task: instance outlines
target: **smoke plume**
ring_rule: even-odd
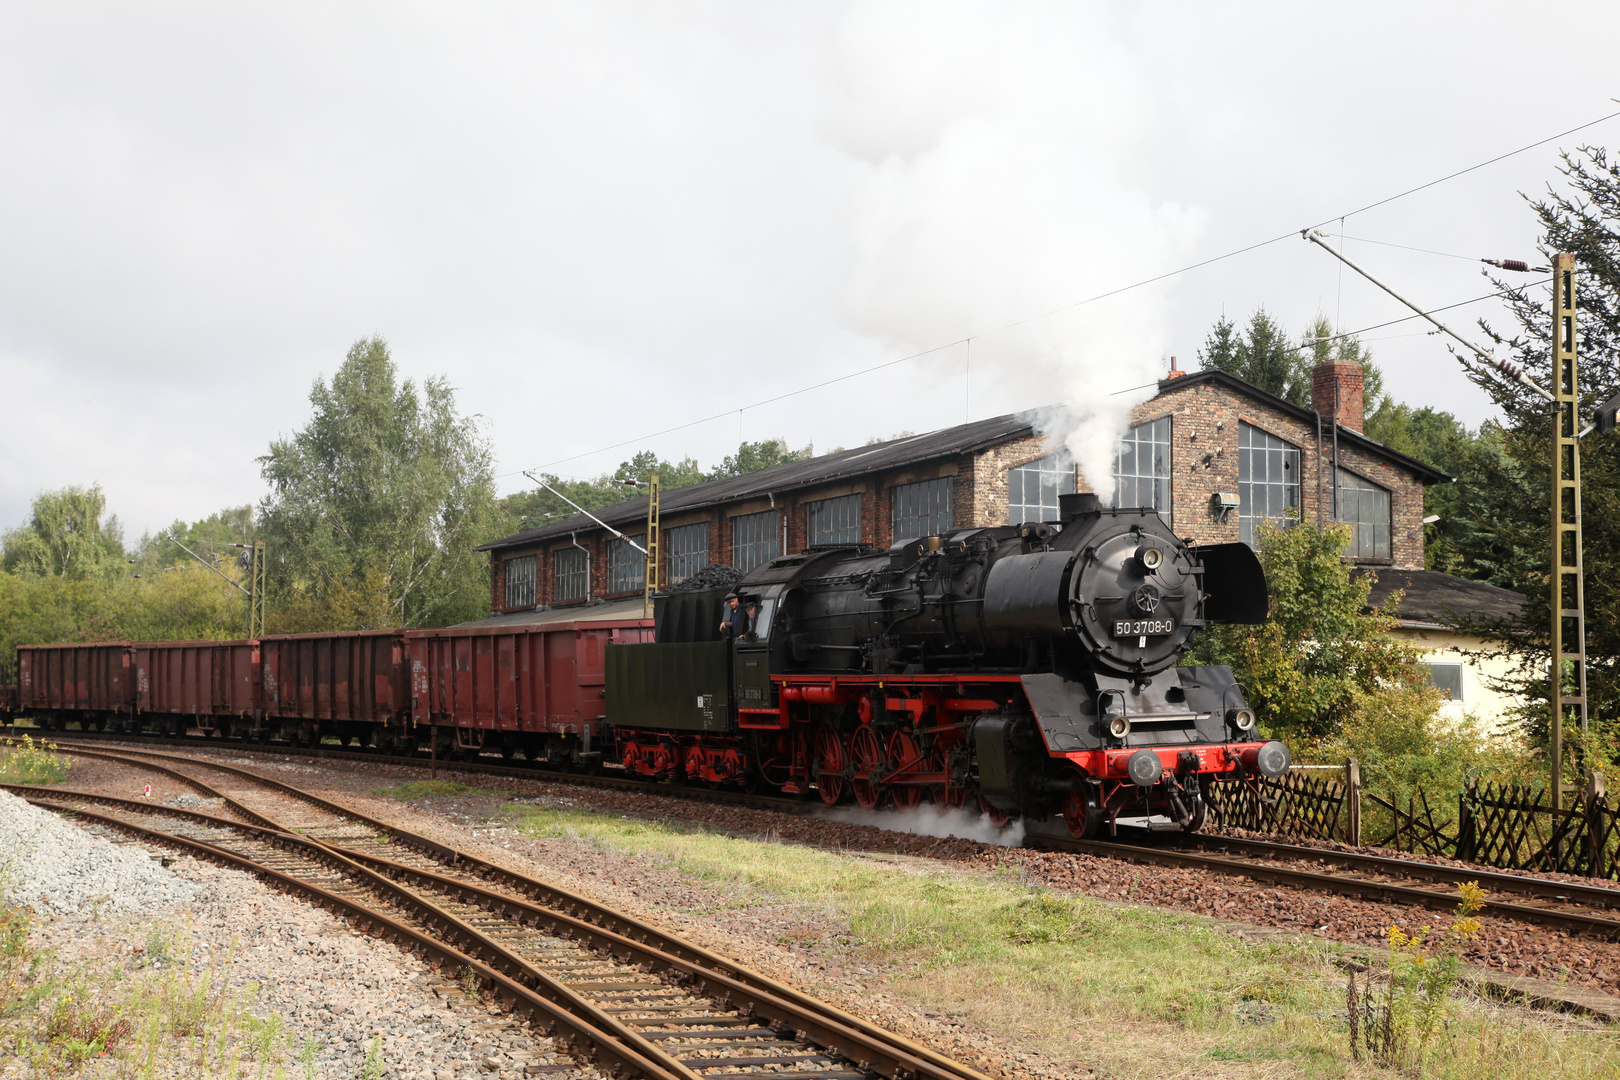
[[[1151,388],[1116,396],[1114,392],[1154,382],[1163,373],[1167,300],[1164,288],[1151,286],[1061,312],[1076,302],[1162,272],[1187,256],[1202,229],[1202,213],[1154,197],[1155,143],[1165,137],[1150,86],[1138,75],[1152,66],[1131,61],[1127,16],[1101,8],[946,7],[893,4],[855,9],[842,28],[837,76],[842,105],[829,126],[834,142],[869,171],[849,208],[854,259],[843,298],[847,324],[898,351],[911,351],[970,336],[976,415],[1041,406],[1050,448],[1066,445],[1099,495],[1112,496],[1112,450],[1133,405],[1152,395]],[[937,377],[961,376],[964,359],[959,353],[933,362]]]
[[[1000,829],[975,807],[940,810],[926,804],[907,810],[890,809],[869,811],[856,807],[842,806],[819,811],[816,816],[839,823],[866,826],[903,833],[941,838],[953,837],[1001,846],[1014,847],[1021,846],[1025,836],[1023,820],[1016,820]]]

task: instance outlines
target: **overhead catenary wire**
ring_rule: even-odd
[[[594,456],[706,424],[720,418],[791,398],[893,367],[967,343],[973,338],[1004,332],[1273,245],[1300,234],[1303,230],[1291,229],[1277,235],[1210,257],[990,329],[976,332],[887,361],[756,401],[624,440],[560,458],[535,467],[500,474],[498,479],[537,472],[558,464]],[[1312,229],[1375,209],[1571,135],[1620,116],[1619,110],[1349,211],[1322,219]]]

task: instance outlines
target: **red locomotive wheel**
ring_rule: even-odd
[[[1011,822],[1011,815],[990,803],[981,795],[978,799],[979,808],[993,826],[999,829],[1007,827]]]
[[[832,728],[824,726],[817,728],[815,740],[815,775],[818,792],[826,805],[836,805],[843,797],[845,785],[844,771],[845,757],[842,741]]]
[[[1064,801],[1063,815],[1065,824],[1072,837],[1076,839],[1089,839],[1098,834],[1102,821],[1102,811],[1088,784],[1081,791],[1070,793]]]
[[[889,747],[890,759],[898,769],[915,771],[920,764],[921,754],[916,740],[906,731],[896,731],[890,736]],[[921,802],[922,788],[912,784],[896,784],[889,787],[896,807],[903,810],[913,809]]]
[[[854,764],[855,777],[851,781],[852,791],[857,802],[865,809],[876,809],[881,799],[883,790],[874,775],[882,769],[882,755],[877,736],[871,727],[863,724],[849,736],[849,755]]]

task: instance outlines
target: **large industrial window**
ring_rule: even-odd
[[[556,551],[554,559],[554,603],[584,600],[589,598],[589,553],[581,548],[570,547]]]
[[[1009,525],[1017,525],[1029,522],[1056,522],[1059,518],[1059,495],[1075,493],[1075,470],[1073,460],[1066,450],[1008,470]]]
[[[645,536],[634,536],[628,540],[613,539],[608,542],[608,592],[621,593],[644,589],[646,556],[628,541],[645,547]]]
[[[505,560],[506,584],[506,610],[512,610],[533,607],[536,602],[536,578],[537,556],[532,555]]]
[[[859,544],[861,540],[861,495],[857,494],[809,503],[807,508],[810,546],[849,544]]]
[[[1290,519],[1298,510],[1300,498],[1300,452],[1298,448],[1247,423],[1239,423],[1239,494],[1240,540],[1255,547],[1258,526],[1267,520]]]
[[[732,563],[736,570],[746,572],[781,555],[781,515],[779,511],[772,510],[741,516],[733,519],[733,548]]]
[[[1338,520],[1351,526],[1351,533],[1345,554],[1351,558],[1374,559],[1389,559],[1391,555],[1391,496],[1388,490],[1341,468],[1338,472]]]
[[[669,555],[668,570],[670,585],[676,584],[705,568],[709,563],[709,522],[700,522],[694,524],[672,528],[666,533],[666,542]]]
[[[1429,662],[1424,665],[1428,670],[1430,683],[1438,689],[1445,700],[1460,702],[1464,700],[1463,685],[1463,665],[1459,663]]]
[[[1118,443],[1114,473],[1116,483],[1114,503],[1116,507],[1157,509],[1168,523],[1171,519],[1171,417],[1166,417],[1133,427]]]
[[[953,477],[942,477],[937,479],[895,487],[892,491],[893,541],[897,542],[921,537],[947,534],[953,530]]]

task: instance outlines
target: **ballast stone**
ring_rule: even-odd
[[[0,886],[6,903],[27,906],[41,912],[68,914],[100,904],[103,911],[114,912],[153,908],[192,901],[197,889],[157,863],[141,848],[115,844],[63,820],[52,812],[31,805],[14,795],[0,790]]]

